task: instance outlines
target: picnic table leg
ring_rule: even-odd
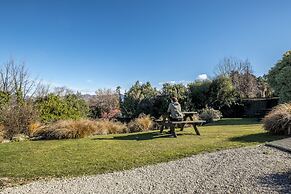
[[[160,133],[162,133],[164,129],[164,125],[166,124],[162,123],[162,125],[160,127]]]
[[[182,124],[181,126],[181,130],[179,131],[183,131],[184,127],[186,124]]]
[[[170,131],[172,135],[172,136],[176,138],[177,136],[175,130],[175,124],[170,124]]]
[[[196,124],[193,124],[193,127],[197,135],[200,135],[200,133],[198,129]]]

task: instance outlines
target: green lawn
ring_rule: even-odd
[[[178,138],[169,138],[166,134],[161,135],[156,131],[142,133],[115,135],[97,136],[89,138],[73,140],[30,141],[0,144],[0,177],[33,179],[37,177],[49,177],[76,176],[117,171],[176,159],[203,152],[211,152],[223,149],[254,145],[281,138],[280,136],[273,136],[264,132],[259,123],[251,119],[225,119],[214,124],[206,126],[200,127],[201,136],[194,135],[193,129],[188,128],[183,132],[178,132]]]

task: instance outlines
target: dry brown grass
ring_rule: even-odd
[[[115,122],[107,120],[100,120],[96,122],[96,123],[98,130],[96,130],[94,134],[114,134],[127,133],[128,131],[127,126],[119,122]]]
[[[137,118],[129,123],[128,126],[130,132],[138,132],[151,130],[153,127],[153,122],[151,118],[149,117],[151,116],[144,116]]]
[[[35,122],[30,124],[29,123],[28,130],[28,134],[29,136],[33,136],[36,132],[45,127],[46,126],[39,122]]]
[[[109,134],[114,133],[112,134],[119,133],[123,133],[127,130],[126,126],[120,123],[104,120],[96,121],[85,119],[81,119],[83,120],[64,120],[58,121],[54,123],[39,127],[37,125],[34,127],[32,126],[32,136],[37,137],[41,137],[44,139],[71,139],[82,138],[93,135]]]
[[[269,131],[270,133],[277,134],[289,134],[290,136],[291,122],[291,103],[285,103],[277,106],[267,115],[265,117],[262,121],[263,121],[263,125],[264,129]]]

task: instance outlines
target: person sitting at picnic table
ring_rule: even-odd
[[[172,97],[171,100],[171,102],[168,107],[168,111],[167,111],[169,114],[170,121],[181,121],[183,120],[183,116],[184,116],[181,110],[181,106],[176,97]]]
[[[181,121],[183,120],[183,116],[184,116],[181,110],[181,106],[176,97],[172,97],[171,100],[171,102],[168,107],[169,118],[170,121]],[[174,133],[174,129],[170,129],[169,133],[173,134]]]

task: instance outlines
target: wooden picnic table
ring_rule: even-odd
[[[167,117],[162,118],[164,119],[155,120],[155,121],[160,127],[160,133],[162,133],[165,127],[169,127],[171,132],[174,137],[177,137],[175,131],[176,126],[178,126],[182,129],[179,131],[183,131],[183,130],[186,124],[188,124],[192,125],[197,135],[201,135],[200,134],[199,130],[197,126],[200,126],[207,122],[206,121],[200,120],[194,120],[193,117],[195,114],[199,114],[196,112],[183,112],[184,116],[182,121],[169,121],[171,120]],[[188,117],[191,120],[187,120]]]
[[[186,121],[188,117],[191,121],[193,121],[193,117],[194,115],[198,115],[198,112],[182,112],[184,116],[183,120],[185,120]]]
[[[172,121],[168,120],[165,122],[163,122],[163,127],[161,127],[160,132],[161,133],[163,132],[164,126],[168,124],[169,125],[171,134],[175,137],[177,137],[175,130],[176,126],[179,125],[180,125],[181,131],[183,130],[185,125],[187,124],[191,124],[192,125],[194,130],[197,135],[201,135],[200,134],[199,130],[197,126],[199,126],[203,125],[206,121],[202,120],[197,120],[193,121],[195,120],[189,121]]]

